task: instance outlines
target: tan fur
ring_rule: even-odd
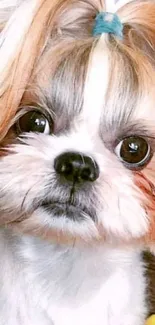
[[[79,1],[78,6],[76,1],[53,1],[43,0],[38,3],[32,24],[27,30],[26,34],[23,35],[14,57],[10,57],[10,62],[8,66],[4,68],[4,78],[0,80],[1,87],[0,91],[1,95],[0,103],[1,111],[0,132],[2,136],[6,133],[10,121],[14,116],[17,111],[26,88],[33,74],[40,70],[42,66],[46,69],[45,63],[52,61],[52,67],[59,63],[59,58],[55,63],[53,58],[59,56],[61,62],[68,52],[72,51],[75,46],[75,52],[78,46],[73,43],[79,41],[79,46],[82,54],[82,47],[88,48],[88,42],[92,47],[94,40],[91,36],[91,32],[94,18],[98,10],[104,10],[104,2],[96,1]],[[109,42],[112,54],[116,49],[121,52],[121,56],[123,60],[128,57],[133,63],[132,65],[140,71],[144,65],[145,70],[150,69],[147,62],[145,63],[146,54],[148,62],[148,55],[152,64],[153,58],[151,55],[155,45],[154,33],[155,27],[155,4],[151,1],[137,1],[127,5],[118,12],[120,18],[124,25],[124,33],[125,37],[122,43],[117,40]],[[140,77],[143,80],[143,71]],[[45,48],[49,49],[43,53]],[[49,38],[52,34],[52,39]]]

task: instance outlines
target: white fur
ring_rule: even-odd
[[[100,38],[92,53],[90,57],[89,66],[88,72],[85,84],[84,97],[84,101],[82,113],[85,122],[85,129],[88,125],[89,129],[89,132],[97,131],[99,126],[102,111],[105,104],[105,97],[107,90],[109,79],[109,62],[108,49],[106,43],[106,38],[104,33]],[[104,56],[103,54],[104,51]]]
[[[111,236],[123,237],[130,238],[131,236],[138,237],[146,233],[149,223],[146,213],[140,204],[143,198],[142,194],[134,184],[131,172],[125,169],[115,155],[109,152],[100,141],[93,137],[91,139],[86,130],[84,134],[80,129],[69,136],[54,137],[43,135],[32,135],[26,142],[28,146],[23,144],[15,146],[16,155],[9,155],[0,161],[0,187],[4,196],[3,203],[4,210],[16,211],[16,216],[20,215],[22,201],[25,194],[29,191],[24,203],[24,211],[28,214],[34,199],[38,201],[42,198],[47,197],[51,200],[55,196],[66,200],[69,194],[67,189],[65,193],[58,185],[54,176],[53,159],[63,152],[76,150],[91,156],[96,160],[100,168],[100,176],[94,185],[94,192],[97,196],[87,195],[87,205],[93,207],[97,212],[97,221],[104,229]],[[52,228],[56,222],[57,227],[63,227],[65,219],[59,218],[51,222],[51,217],[49,225]],[[41,224],[48,220],[44,215],[38,209],[34,216],[39,218]],[[88,218],[87,223],[88,230],[96,228],[91,226],[92,222],[91,218]],[[80,203],[82,199],[81,195],[77,195],[77,199]],[[78,235],[80,228],[75,227],[75,222],[74,225]],[[111,203],[109,206],[109,196]],[[82,234],[84,229],[81,228]],[[84,137],[85,141],[81,141]],[[69,224],[72,225],[72,220]]]
[[[90,241],[90,245],[82,243],[79,247],[74,239],[73,244],[56,244],[25,236],[16,235],[6,230],[2,230],[0,239],[1,245],[1,265],[0,278],[2,282],[0,286],[1,298],[0,304],[1,308],[0,319],[0,325],[104,325],[143,325],[146,316],[147,308],[145,300],[145,292],[146,284],[143,272],[143,266],[141,262],[140,251],[135,251],[131,248],[114,248],[119,238],[139,237],[146,232],[148,225],[147,216],[141,206],[142,195],[134,185],[131,175],[121,164],[114,155],[107,150],[100,141],[90,137],[86,131],[85,135],[77,131],[72,133],[68,136],[54,137],[44,135],[31,135],[25,144],[14,146],[15,154],[9,155],[0,160],[0,186],[3,197],[3,214],[14,212],[12,217],[19,218],[23,199],[28,190],[29,192],[24,203],[24,212],[28,214],[32,207],[34,198],[38,201],[44,197],[52,199],[56,196],[64,200],[68,194],[59,187],[54,179],[54,170],[52,166],[53,159],[65,150],[79,150],[93,157],[100,166],[100,176],[96,183],[94,192],[97,197],[83,196],[86,205],[95,207],[97,214],[96,224],[88,215],[82,223],[64,218],[54,218],[41,208],[36,209],[30,217],[38,223],[40,227],[46,225],[47,229],[63,230],[72,234],[75,238],[79,235],[85,241]],[[107,243],[99,244],[91,244],[91,238],[100,239],[98,225],[102,226],[107,237]],[[82,200],[80,195],[78,199],[80,204]]]
[[[36,239],[30,237],[26,237],[21,238],[10,233],[1,231],[1,244],[0,248],[1,262],[1,295],[1,308],[4,307],[0,314],[0,325],[73,325],[104,325],[125,325],[123,324],[132,325],[143,324],[145,315],[145,302],[143,297],[145,290],[145,282],[143,276],[143,267],[140,260],[139,252],[126,249],[122,250],[98,246],[77,248],[79,247],[51,245]],[[8,246],[8,237],[11,245]]]
[[[80,116],[69,132],[63,135],[55,136],[32,134],[21,140],[21,144],[12,146],[9,154],[0,159],[0,220],[3,224],[6,219],[10,221],[17,220],[24,215],[30,227],[36,226],[44,232],[55,230],[59,238],[61,230],[68,239],[71,235],[74,239],[68,244],[57,242],[52,238],[48,241],[28,235],[20,234],[1,226],[0,237],[0,325],[143,325],[147,314],[146,291],[146,283],[144,275],[144,268],[141,258],[141,250],[135,250],[131,247],[123,247],[117,246],[121,239],[127,239],[138,238],[145,234],[148,229],[149,223],[147,214],[142,206],[143,194],[135,185],[132,173],[123,166],[114,152],[108,150],[99,132],[100,120],[104,117],[111,118],[115,112],[111,109],[106,115],[105,98],[108,85],[109,65],[105,36],[98,42],[90,60],[84,95],[84,105]],[[63,203],[69,201],[70,189],[59,184],[54,167],[54,158],[66,151],[78,151],[83,155],[87,155],[98,164],[100,172],[99,177],[91,187],[75,194],[77,208],[84,206],[91,210],[94,215],[83,212],[81,221],[76,217],[76,221],[68,219],[65,213],[57,218],[48,212],[39,203],[45,200],[59,200]],[[34,0],[27,0],[19,7],[2,33],[0,41],[3,45],[0,49],[0,76],[14,54],[17,46],[31,23],[36,6],[38,2]],[[9,5],[18,5],[18,3],[9,1]],[[15,33],[21,23],[20,33]],[[77,237],[81,237],[81,242],[77,244]],[[24,19],[20,16],[24,11]],[[0,8],[5,4],[2,2]],[[109,9],[113,10],[109,4]]]

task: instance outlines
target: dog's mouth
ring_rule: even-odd
[[[87,219],[85,218],[90,218],[94,220],[94,214],[91,210],[84,206],[80,206],[79,204],[74,204],[70,202],[58,202],[60,201],[53,202],[49,201],[45,201],[39,206],[41,207],[53,218],[59,218],[64,217],[74,221],[81,221]]]

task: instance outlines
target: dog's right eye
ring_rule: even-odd
[[[36,111],[32,111],[25,113],[22,117],[21,116],[16,124],[18,133],[21,133],[34,132],[48,134],[53,133],[53,130],[54,126],[53,121],[49,120],[45,115],[40,112]]]

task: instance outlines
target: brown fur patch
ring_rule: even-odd
[[[146,211],[147,214],[150,222],[148,231],[145,237],[143,237],[144,242],[149,243],[155,241],[155,188],[152,182],[145,176],[143,172],[136,172],[135,175],[135,184],[137,185],[144,195],[144,199],[142,203],[143,206]]]

